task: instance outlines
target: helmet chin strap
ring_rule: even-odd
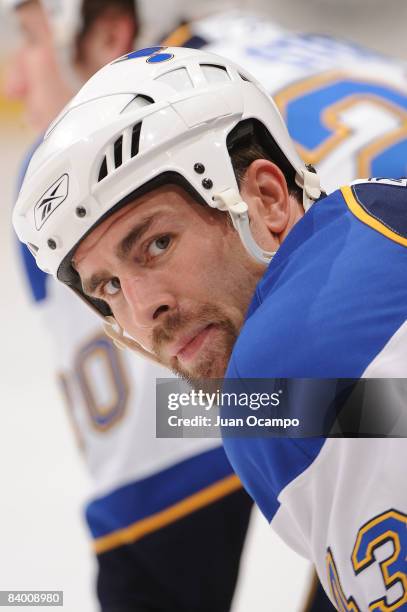
[[[250,255],[259,262],[268,265],[273,258],[276,252],[271,252],[261,249],[254,239],[250,227],[250,223],[247,204],[243,201],[239,193],[236,189],[229,188],[222,192],[218,193],[213,196],[214,206],[219,210],[228,212],[232,220],[233,225],[238,233],[243,244]],[[302,168],[301,173],[296,173],[296,182],[303,190],[303,203],[304,211],[307,212],[314,202],[320,198],[321,194],[320,180],[314,169]]]
[[[223,211],[227,211],[231,217],[234,228],[236,229],[244,246],[250,255],[260,263],[269,264],[276,252],[269,252],[261,249],[254,239],[250,227],[250,223],[247,204],[243,201],[238,191],[234,189],[230,188],[213,196],[214,203],[217,209]]]
[[[106,334],[113,342],[117,348],[123,350],[127,348],[141,356],[150,360],[157,364],[162,365],[155,355],[147,350],[140,344],[131,338],[124,335],[124,331],[114,318],[113,316],[104,317],[104,322],[103,327]]]

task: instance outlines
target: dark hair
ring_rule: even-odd
[[[137,25],[138,21],[138,17],[134,0],[82,0],[81,13],[81,28],[77,35],[76,40],[79,49],[83,39],[97,20],[99,18],[109,11],[114,12],[127,14]]]
[[[241,122],[228,134],[227,141],[227,145],[238,184],[240,186],[244,175],[251,163],[257,159],[266,159],[277,165],[283,173],[287,183],[289,193],[292,195],[300,202],[302,201],[302,188],[297,185],[295,181],[295,171],[275,141],[262,123],[255,119],[248,119]]]

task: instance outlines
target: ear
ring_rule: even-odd
[[[281,170],[273,162],[263,159],[258,159],[251,163],[246,172],[243,179],[241,189],[241,194],[243,198],[248,204],[250,217],[256,223],[260,223],[266,226],[269,231],[276,235],[283,234],[289,224],[291,215],[290,206],[290,199],[286,180]]]

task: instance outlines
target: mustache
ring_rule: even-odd
[[[190,326],[203,325],[213,323],[230,331],[232,326],[234,332],[234,328],[229,319],[225,318],[222,312],[217,306],[210,304],[202,304],[199,308],[192,311],[185,312],[179,311],[167,315],[162,321],[161,326],[154,329],[152,339],[153,351],[159,356],[164,345],[174,340],[177,334]]]

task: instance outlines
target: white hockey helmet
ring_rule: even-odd
[[[298,155],[277,107],[262,86],[247,72],[232,62],[211,53],[183,48],[152,47],[128,54],[106,66],[90,79],[51,125],[30,163],[14,210],[13,223],[20,240],[27,244],[41,269],[52,274],[84,297],[105,317],[111,314],[104,302],[83,296],[79,276],[71,265],[72,256],[81,241],[100,223],[121,206],[143,193],[165,183],[182,183],[200,203],[228,212],[248,252],[260,261],[268,262],[273,254],[262,251],[252,238],[246,204],[241,200],[228,149],[242,137],[247,138],[247,131],[253,123],[262,127],[267,138],[277,149],[303,191],[305,209],[321,195],[317,174],[308,170]]]

